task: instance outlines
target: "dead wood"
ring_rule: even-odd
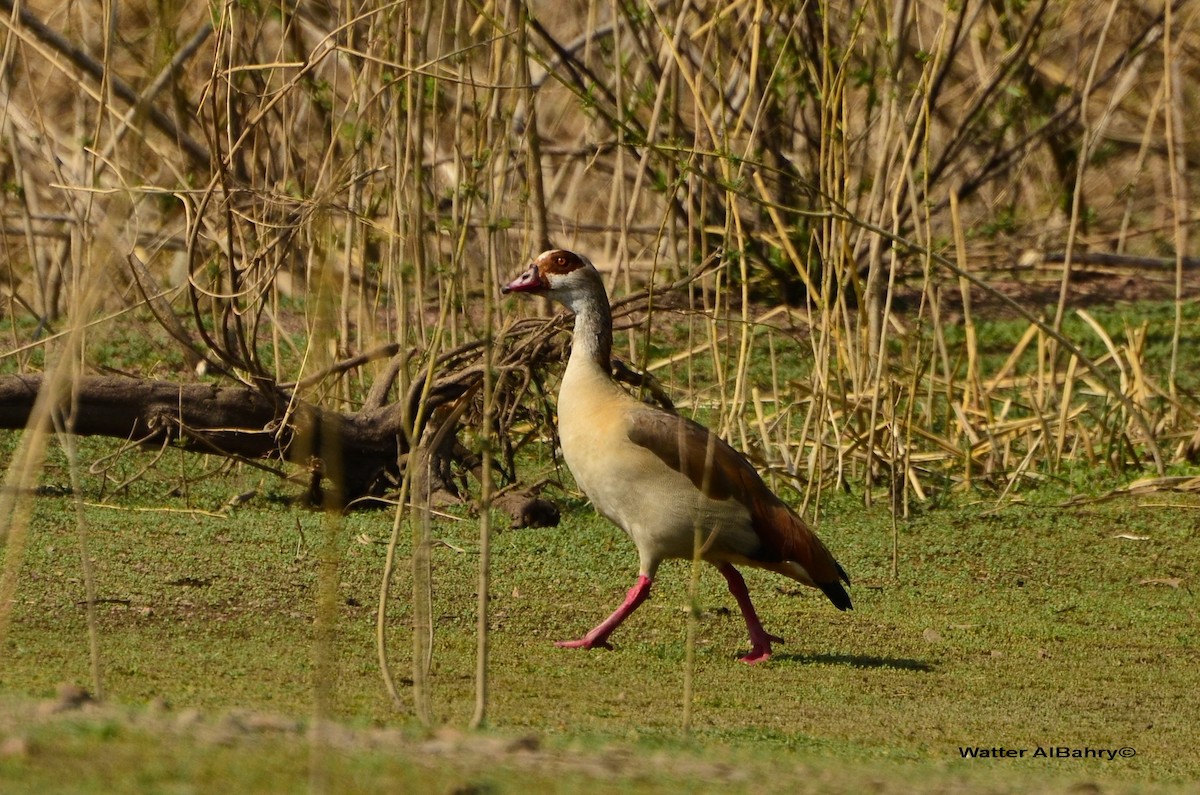
[[[350,413],[335,412],[250,387],[176,383],[119,376],[86,376],[73,385],[70,395],[63,395],[59,405],[68,430],[76,435],[113,437],[156,447],[172,443],[188,450],[234,458],[283,460],[311,467],[331,454],[331,445],[337,445],[345,467],[345,492],[349,499],[380,493],[394,482],[399,472],[399,458],[412,431],[402,427],[402,413],[397,405]],[[40,374],[0,376],[0,429],[24,429],[44,381]]]

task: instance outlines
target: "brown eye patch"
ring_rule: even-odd
[[[534,263],[542,274],[566,274],[585,266],[581,257],[573,252],[566,250],[551,250],[539,255]]]

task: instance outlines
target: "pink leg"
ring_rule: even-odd
[[[652,579],[644,575],[639,575],[637,582],[628,592],[625,601],[610,616],[579,640],[556,642],[557,646],[567,648],[582,648],[589,649],[598,647],[611,648],[607,640],[609,635],[640,605],[649,597]]]
[[[751,645],[751,651],[740,659],[749,665],[768,659],[772,653],[771,642],[784,643],[783,638],[768,633],[764,630],[751,601],[747,587],[741,574],[729,563],[722,563],[716,567],[726,579],[730,591],[737,602],[748,628]]]

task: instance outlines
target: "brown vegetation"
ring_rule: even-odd
[[[835,402],[873,394],[865,417],[847,416],[843,439],[814,437],[810,477],[828,470],[823,451],[853,438],[870,470],[891,456],[875,430],[901,396],[880,401],[884,384],[920,381],[882,354],[896,297],[908,293],[908,320],[937,326],[944,301],[965,307],[989,292],[991,267],[1018,273],[1051,261],[1059,274],[1052,307],[1025,306],[1053,349],[1042,376],[1054,382],[1071,361],[1053,350],[1081,262],[1099,252],[1136,273],[1149,257],[1186,265],[1188,77],[1194,67],[1189,22],[1175,8],[1041,4],[1024,5],[793,6],[662,4],[609,11],[586,4],[382,4],[345,19],[336,7],[175,7],[23,5],[10,20],[5,76],[7,314],[37,317],[41,326],[93,322],[102,311],[147,308],[209,373],[281,406],[314,399],[354,415],[378,376],[411,398],[413,384],[445,373],[441,352],[493,333],[498,280],[550,239],[586,249],[624,290],[664,272],[677,278],[717,254],[720,266],[691,295],[718,322],[753,319],[749,298],[772,295],[804,305],[819,363],[812,387]],[[993,415],[986,395],[957,391],[982,373],[941,372],[969,424]],[[455,362],[471,369],[496,366],[489,346]],[[285,327],[329,343],[293,351]],[[727,427],[748,407],[742,393],[722,407]],[[99,305],[79,299],[89,288],[122,285]],[[407,407],[403,435],[436,406]],[[404,353],[398,362],[362,356],[389,344]],[[268,425],[248,415],[245,431],[268,436]],[[1175,395],[1171,372],[1162,391]]]

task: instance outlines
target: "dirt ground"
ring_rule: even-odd
[[[1121,261],[1106,262],[1110,255],[1081,255],[1084,261],[1073,263],[1067,290],[1067,309],[1144,301],[1170,301],[1176,297],[1177,281],[1174,263],[1131,257]],[[1008,297],[1036,315],[1057,306],[1062,288],[1062,262],[1047,260],[1006,270],[992,270],[983,277],[991,289],[971,288],[971,304],[973,312],[988,317],[1002,317],[1013,312],[1000,296]],[[953,321],[962,318],[962,297],[957,285],[948,280],[941,286],[943,319]],[[1187,261],[1179,280],[1179,295],[1185,300],[1195,300],[1200,294],[1200,263]],[[915,283],[900,291],[901,308],[915,308],[920,298],[920,283]]]

